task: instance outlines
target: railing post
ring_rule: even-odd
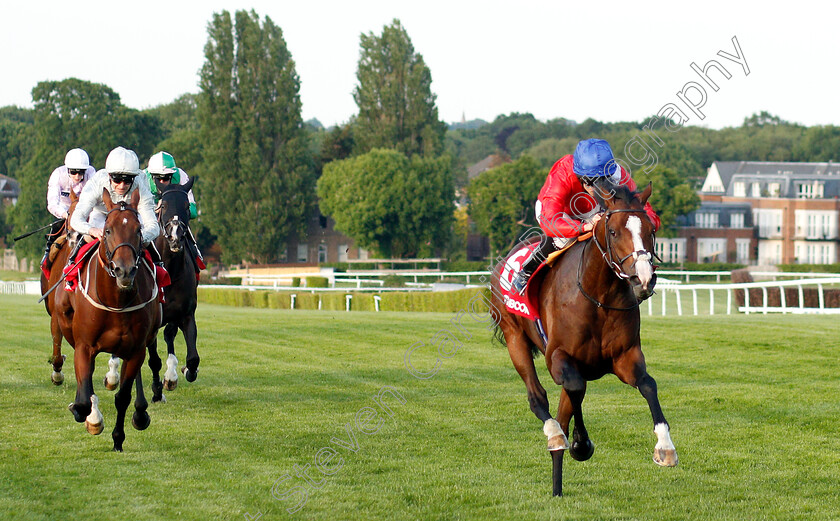
[[[692,289],[693,311],[693,313],[696,317],[698,314],[698,308],[697,291],[696,289]]]
[[[652,316],[653,311],[652,298],[649,298],[647,302],[648,304],[648,315],[651,316]]]
[[[683,314],[682,310],[681,295],[679,289],[675,289],[675,297],[676,295],[677,306],[678,316],[682,316]]]
[[[727,290],[727,315],[731,315],[732,294],[733,289],[729,288]]]
[[[710,298],[710,315],[714,315],[714,290],[710,288],[709,290]]]
[[[346,311],[349,312],[351,307],[351,305],[352,295],[348,294],[345,296]]]
[[[750,302],[749,289],[751,288],[746,287],[744,288],[745,296],[745,314],[749,315],[750,311]]]
[[[666,299],[667,291],[663,291],[662,296],[662,308],[661,310],[662,316],[666,316]]]
[[[825,307],[824,296],[823,285],[818,283],[819,310],[823,310]]]
[[[804,309],[804,294],[802,284],[798,285],[798,295],[799,307],[800,309]]]
[[[766,287],[762,287],[763,299],[763,314],[767,314],[768,302],[768,295]]]
[[[785,287],[781,286],[779,286],[780,294],[780,304],[782,309],[782,313],[785,314],[786,312],[786,302]]]
[[[374,296],[375,311],[378,312],[380,311],[380,306],[381,296],[375,295]]]
[[[298,295],[294,294],[291,294],[290,297],[290,309],[294,310],[295,308],[296,296]]]

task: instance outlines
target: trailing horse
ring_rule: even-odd
[[[153,402],[164,400],[162,389],[175,390],[178,380],[177,366],[178,361],[175,355],[174,342],[178,329],[182,331],[187,348],[186,365],[181,369],[189,383],[196,379],[200,360],[196,347],[197,331],[195,316],[198,283],[195,257],[190,248],[188,241],[190,215],[188,193],[197,177],[193,177],[184,185],[170,185],[163,190],[158,208],[158,217],[163,233],[155,242],[171,281],[171,285],[167,287],[163,312],[164,336],[167,346],[167,367],[162,384],[160,377],[162,363],[157,351],[157,337],[149,344],[149,366],[153,373]]]
[[[640,193],[631,192],[624,186],[612,187],[612,193],[596,197],[605,214],[595,226],[592,239],[578,242],[561,255],[547,271],[535,299],[542,324],[509,311],[502,293],[509,288],[513,275],[509,261],[502,261],[494,270],[492,278],[492,304],[499,313],[497,336],[506,343],[513,364],[526,385],[528,401],[532,412],[542,421],[553,463],[553,495],[562,495],[562,459],[566,449],[574,459],[582,461],[592,457],[594,448],[584,424],[581,405],[589,382],[612,372],[624,383],[638,388],[649,405],[657,438],[653,459],[661,466],[675,466],[679,460],[670,437],[670,429],[659,405],[656,382],[647,372],[644,356],[641,351],[639,300],[652,294],[655,279],[651,259],[654,248],[654,227],[645,213],[643,206],[652,193],[650,185]],[[549,373],[556,384],[562,387],[556,420],[551,417],[547,393],[538,380],[533,354],[539,351],[544,354]],[[571,446],[568,441],[570,419],[574,417],[574,428]]]
[[[94,393],[92,378],[96,355],[103,351],[126,360],[121,370],[120,387],[115,396],[117,418],[112,435],[115,451],[121,451],[125,437],[124,428],[125,414],[131,398],[131,386],[136,384],[137,395],[131,424],[138,430],[144,430],[150,423],[140,370],[144,361],[147,347],[155,337],[160,319],[160,307],[154,267],[143,261],[141,228],[137,206],[139,202],[139,191],[134,192],[129,203],[114,203],[106,188],[102,196],[108,214],[103,229],[103,239],[96,245],[97,251],[87,262],[82,261],[76,290],[71,293],[64,292],[66,299],[57,298],[53,315],[57,315],[61,333],[75,350],[74,363],[77,386],[76,398],[69,408],[77,422],[85,422],[88,431],[95,435],[100,434],[104,428],[102,415],[98,408],[98,398]]]

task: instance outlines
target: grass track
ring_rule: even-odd
[[[502,347],[491,345],[481,326],[467,318],[463,345],[453,357],[442,360],[436,375],[423,381],[408,374],[402,361],[407,348],[419,341],[429,344],[435,332],[451,327],[452,314],[311,312],[200,306],[198,319],[201,371],[195,384],[181,380],[177,390],[167,393],[168,403],[151,405],[152,426],[140,433],[127,426],[124,454],[112,454],[110,434],[115,416],[112,394],[101,387],[107,359],[99,357],[94,386],[104,406],[105,433],[94,438],[65,409],[75,396],[71,349],[66,346],[65,385],[50,385],[48,316],[32,297],[3,296],[0,305],[0,519],[239,519],[262,512],[262,519],[662,519],[837,519],[840,511],[840,374],[838,360],[838,318],[785,316],[643,317],[643,339],[650,372],[658,380],[660,397],[680,458],[680,467],[662,470],[650,460],[655,442],[648,408],[639,394],[610,376],[590,384],[583,411],[597,450],[590,461],[582,463],[566,458],[563,499],[550,498],[550,462],[540,424],[527,407],[524,387]],[[406,400],[404,406],[391,401],[394,415],[370,436],[354,429],[359,449],[354,453],[330,442],[331,436],[347,439],[345,427],[383,386],[393,386]],[[293,477],[275,490],[280,494],[304,483],[294,471],[308,464],[310,477],[323,480],[296,514],[286,512],[298,496],[282,501],[272,498],[272,484],[287,473]],[[313,468],[320,448],[335,447],[344,465],[328,477]],[[434,366],[433,346],[415,350],[414,366],[423,372]],[[559,396],[539,358],[536,365],[553,404]],[[176,346],[182,364],[186,354],[181,339]],[[149,398],[150,374],[146,365],[143,376]]]

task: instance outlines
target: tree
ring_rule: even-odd
[[[361,36],[361,55],[358,65],[357,76],[359,83],[354,91],[354,98],[359,108],[354,136],[360,153],[365,153],[375,148],[393,148],[409,156],[420,154],[436,156],[442,152],[446,125],[438,119],[438,111],[435,103],[436,97],[431,91],[431,74],[421,55],[416,53],[407,33],[398,20],[394,20],[390,26],[385,26],[380,37],[371,33]]]
[[[546,176],[546,172],[537,160],[529,156],[522,156],[519,160],[489,170],[474,178],[467,188],[470,200],[469,214],[475,223],[478,231],[490,239],[491,248],[493,256],[506,252],[521,233],[525,231],[525,226],[535,226],[534,206]]]
[[[39,82],[32,92],[34,107],[34,143],[31,156],[20,172],[21,195],[10,216],[17,234],[42,226],[52,220],[46,210],[45,194],[50,173],[63,163],[64,156],[70,148],[81,147],[88,152],[92,164],[102,166],[109,152],[118,145],[134,150],[141,159],[150,156],[154,145],[161,137],[161,127],[158,118],[121,105],[120,96],[107,86],[71,78],[66,80]],[[33,238],[15,244],[17,256],[39,260],[43,245]]]
[[[436,158],[415,156],[410,158],[395,150],[375,149],[367,154],[328,163],[318,183],[321,211],[335,219],[337,229],[355,240],[359,246],[376,251],[387,257],[413,257],[419,254],[427,255],[445,244],[450,234],[454,207],[454,192],[449,155]]]
[[[700,204],[699,196],[689,183],[672,169],[658,164],[647,174],[639,172],[633,176],[639,190],[643,189],[649,181],[653,186],[653,191],[649,201],[651,205],[660,217],[661,225],[659,235],[666,237],[675,236],[676,232],[675,228],[677,216],[687,214],[697,209]]]
[[[285,251],[287,238],[291,235],[303,236],[314,201],[314,166],[301,116],[300,85],[294,62],[278,27],[267,17],[261,23],[257,13],[236,11],[234,21],[227,10],[214,15],[208,29],[208,41],[205,47],[206,60],[201,70],[197,112],[204,148],[202,165],[198,172],[204,178],[197,186],[210,228],[218,237],[224,262],[244,261],[263,263],[279,260]]]
[[[34,137],[34,111],[30,109],[19,108],[15,106],[0,107],[0,173],[12,177],[19,177],[19,171],[32,154]]]

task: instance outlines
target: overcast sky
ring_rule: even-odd
[[[124,104],[139,110],[171,101],[181,94],[198,91],[198,72],[202,64],[207,25],[214,11],[254,8],[260,16],[269,16],[282,30],[300,76],[304,119],[317,118],[327,126],[348,120],[357,110],[352,98],[361,33],[381,33],[382,27],[398,17],[430,69],[441,119],[449,122],[479,118],[487,120],[512,112],[530,112],[541,120],[563,117],[580,121],[590,117],[607,122],[645,119],[670,102],[685,111],[690,123],[716,128],[739,125],[747,115],[763,110],[806,125],[840,124],[840,104],[835,100],[840,86],[840,7],[832,2],[715,2],[538,1],[378,0],[330,1],[306,0],[200,1],[150,0],[124,6],[117,2],[4,1],[0,14],[0,105],[31,106],[31,89],[40,81],[73,77],[106,84],[119,93]],[[715,58],[731,76],[728,80],[715,69],[708,74],[720,89],[716,92],[690,68],[692,61],[702,68]],[[698,116],[677,95],[688,83],[687,98],[698,105],[703,94],[688,82],[697,82],[708,96]],[[735,56],[732,38],[736,36],[748,68],[718,55],[719,50]]]

